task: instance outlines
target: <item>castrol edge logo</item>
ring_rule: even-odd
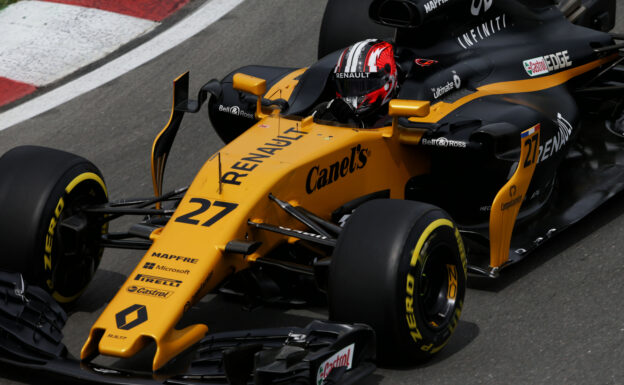
[[[317,375],[317,379],[316,383],[319,385],[322,385],[324,380],[328,377],[332,369],[340,367],[347,367],[347,370],[351,369],[353,362],[354,348],[355,344],[351,344],[331,356],[320,365]]]
[[[523,61],[523,65],[528,75],[533,77],[545,74],[562,69],[570,67],[572,64],[567,50],[551,54],[542,56],[526,60]]]

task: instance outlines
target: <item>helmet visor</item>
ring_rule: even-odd
[[[385,74],[379,73],[351,72],[353,73],[335,73],[334,76],[337,92],[343,97],[358,96],[362,96],[379,89],[382,88],[387,81]]]

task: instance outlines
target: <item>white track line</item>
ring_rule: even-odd
[[[159,23],[134,17],[92,8],[42,1],[21,1],[0,12],[0,23],[3,27],[0,49],[0,76],[38,87],[46,86],[111,53],[127,42],[155,28]]]
[[[211,0],[172,27],[142,45],[97,69],[83,76],[38,97],[15,107],[0,114],[0,131],[27,120],[58,106],[98,87],[134,69],[176,46],[203,30],[246,0]]]

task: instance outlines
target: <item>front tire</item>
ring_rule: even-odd
[[[73,154],[43,147],[24,146],[12,149],[0,158],[0,205],[2,212],[0,219],[0,242],[5,252],[0,255],[0,269],[22,274],[29,283],[46,289],[60,303],[71,303],[83,292],[96,270],[102,256],[101,235],[108,229],[106,224],[86,215],[82,208],[107,202],[107,191],[100,171],[88,160]]]
[[[425,360],[435,354],[445,346],[458,323],[466,289],[467,264],[465,251],[460,234],[450,218],[444,211],[434,206],[417,202],[397,200],[376,200],[367,203],[358,208],[347,222],[338,240],[330,268],[329,283],[329,307],[330,319],[343,322],[361,322],[371,325],[377,334],[378,359],[384,364],[407,364]]]

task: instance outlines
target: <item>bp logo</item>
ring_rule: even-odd
[[[139,325],[148,320],[147,310],[145,305],[135,304],[123,310],[116,314],[116,322],[118,329],[125,330],[129,330]]]

